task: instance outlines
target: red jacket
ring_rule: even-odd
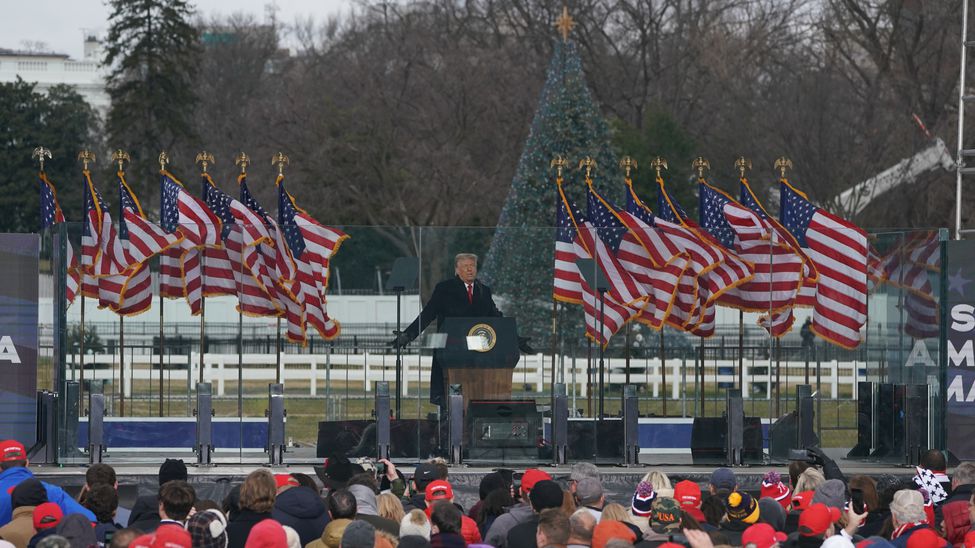
[[[943,505],[941,509],[945,526],[945,535],[948,541],[954,546],[964,546],[964,535],[971,529],[971,525],[969,511],[969,502],[966,500],[958,500],[953,502],[949,502]]]

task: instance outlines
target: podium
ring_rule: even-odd
[[[510,400],[512,390],[512,371],[520,358],[516,324],[514,318],[496,317],[456,317],[445,319],[442,331],[447,337],[443,348],[435,351],[435,357],[444,369],[446,378],[445,388],[454,383],[462,385],[465,410],[470,400]]]

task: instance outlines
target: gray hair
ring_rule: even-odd
[[[924,510],[924,502],[923,497],[920,492],[912,489],[903,489],[896,492],[890,505],[890,509],[893,517],[901,524],[920,522],[926,520],[926,514]]]
[[[478,255],[471,253],[458,253],[455,257],[455,265],[464,260],[473,260],[477,265],[478,261]]]
[[[952,483],[953,487],[962,485],[975,484],[975,462],[966,461],[959,464],[952,475]]]
[[[570,537],[579,540],[591,541],[596,522],[595,517],[588,509],[583,508],[575,511],[569,518],[570,528]]]

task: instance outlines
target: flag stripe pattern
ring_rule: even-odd
[[[304,322],[316,328],[320,335],[327,340],[333,339],[340,334],[340,325],[327,314],[325,293],[328,286],[330,260],[341,244],[348,236],[339,230],[321,225],[305,211],[297,206],[293,197],[285,189],[283,175],[279,175],[276,183],[279,193],[279,223],[286,243],[297,268],[295,281],[290,290],[300,301],[304,309]]]
[[[605,293],[601,304],[597,295],[586,282],[576,263],[579,258],[593,258],[580,235],[582,231],[596,232],[587,222],[579,210],[564,195],[560,180],[558,184],[560,202],[557,223],[553,296],[557,301],[582,304],[585,318],[586,334],[604,347],[615,333],[638,314],[638,310],[618,302],[609,293]]]
[[[747,311],[776,311],[794,305],[802,280],[802,257],[785,244],[777,242],[772,227],[754,212],[701,179],[699,187],[701,226],[724,247],[736,253],[744,260],[753,264],[754,277],[749,281],[731,290],[723,302]]]
[[[866,321],[867,301],[867,262],[869,250],[866,232],[858,227],[815,206],[800,192],[783,179],[780,184],[781,211],[781,222],[795,238],[798,244],[805,250],[815,266],[819,275],[811,329],[820,337],[845,348],[855,348],[861,343],[860,330]]]

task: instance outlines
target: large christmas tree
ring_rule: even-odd
[[[556,204],[555,174],[549,166],[554,156],[563,155],[571,167],[565,174],[565,188],[578,202],[584,195],[582,177],[575,169],[581,159],[589,155],[597,161],[596,181],[604,181],[605,195],[615,198],[622,194],[622,181],[610,140],[609,127],[596,106],[586,82],[577,45],[563,32],[562,39],[556,43],[536,112],[488,253],[482,268],[482,276],[502,301],[504,313],[517,318],[520,334],[533,337],[535,348],[542,349],[550,341]],[[564,12],[561,27],[571,21]]]

